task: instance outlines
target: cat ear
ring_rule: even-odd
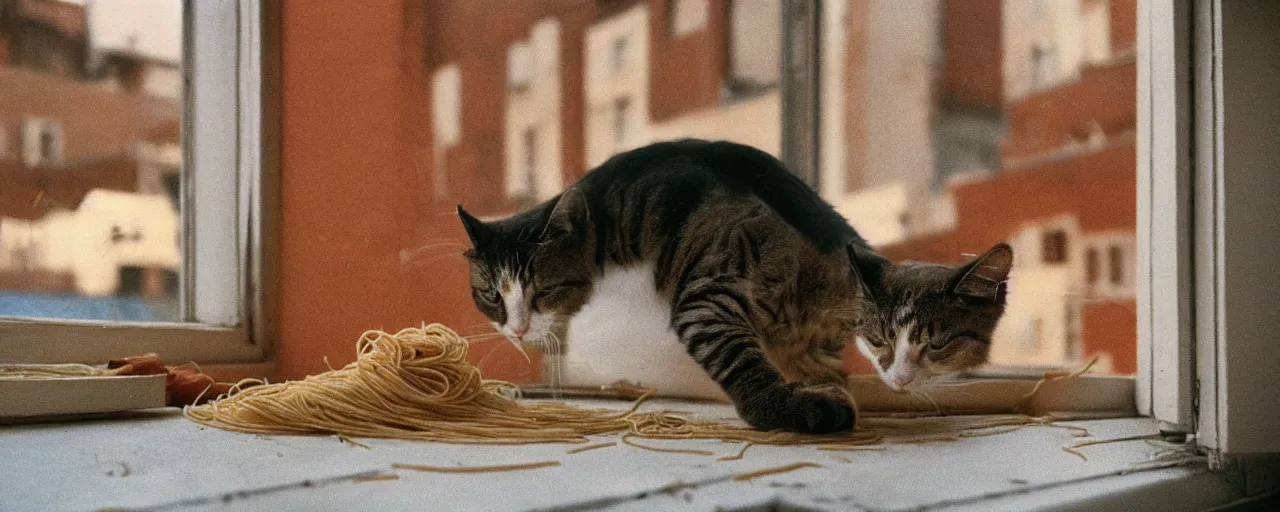
[[[850,243],[846,247],[853,275],[859,281],[863,294],[869,297],[877,297],[883,288],[884,272],[885,268],[889,262],[883,257],[856,243]]]
[[[543,233],[543,237],[550,237],[559,235],[580,233],[585,231],[589,218],[589,212],[586,197],[579,188],[570,188],[561,194],[551,212]]]
[[[1013,263],[1013,252],[1011,247],[1004,243],[999,243],[980,256],[957,270],[955,282],[952,290],[955,294],[1003,303],[1005,296],[1005,285]]]
[[[462,223],[473,245],[477,247],[488,241],[491,235],[491,230],[488,225],[468,212],[459,204],[457,207],[457,212]]]

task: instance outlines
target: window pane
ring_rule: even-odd
[[[1132,251],[1135,219],[1135,0],[1043,0],[1038,2],[846,0],[822,3],[819,67],[821,152],[817,188],[859,231],[890,259],[959,263],[1005,240],[1015,248],[1006,315],[991,347],[993,368],[1073,367],[1100,355],[1099,371],[1132,374],[1136,361],[1136,325],[1132,278],[1112,285],[1110,244]],[[779,84],[782,10],[777,2],[750,0],[718,2],[684,1],[505,2],[491,7],[466,0],[447,0],[426,5],[428,94],[431,99],[432,191],[440,201],[461,203],[480,218],[500,218],[557,195],[565,185],[617,153],[659,140],[687,137],[734,140],[778,155],[782,144]],[[406,264],[422,277],[466,269],[434,249],[419,251]],[[483,366],[519,381],[524,359],[490,359]],[[860,372],[873,373],[871,365],[850,349],[845,361]],[[488,320],[476,312],[472,335],[490,329]],[[1089,287],[1090,261],[1096,260],[1097,286]],[[469,295],[459,293],[459,307],[474,309]],[[1133,257],[1124,257],[1124,276],[1132,276]]]
[[[1098,355],[1097,371],[1129,375],[1136,371],[1136,312],[1132,258],[1124,255],[1135,246],[1136,0],[941,1],[847,0],[828,3],[824,15],[836,21],[824,22],[822,75],[835,78],[823,86],[823,193],[858,229],[890,259],[959,263],[1005,240],[1015,252],[1005,315],[990,347],[993,368],[1076,367]],[[873,372],[871,365],[858,362],[863,372]]]
[[[181,146],[182,80],[182,7],[178,0],[21,0],[0,2],[0,316],[123,321],[180,321],[178,296],[182,240],[179,210],[183,153]]]

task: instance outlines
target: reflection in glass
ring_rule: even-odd
[[[993,367],[1029,369],[1072,367],[1099,356],[1098,371],[1131,374],[1136,366],[1135,241],[1136,0],[838,0],[821,2],[818,115],[821,139],[817,181],[821,194],[890,259],[960,262],[1002,240],[1013,244],[1016,253],[1010,305],[993,344]],[[620,0],[476,3],[469,0],[443,0],[428,4],[427,66],[430,74],[433,194],[444,202],[460,202],[479,215],[496,219],[555,196],[564,186],[613,155],[655,141],[691,137],[736,141],[779,155],[782,144],[780,77],[783,13],[779,1]],[[852,352],[847,359],[858,372],[874,371]]]
[[[957,263],[1000,240],[1011,242],[1016,254],[1007,312],[992,343],[992,365],[1007,368],[1075,367],[1096,356],[1098,372],[1130,374],[1136,371],[1136,313],[1133,274],[1136,151],[1134,135],[1136,114],[1135,0],[929,1],[852,0],[825,4],[823,115],[823,194],[889,258]]]

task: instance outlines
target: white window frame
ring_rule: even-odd
[[[1272,384],[1280,356],[1274,337],[1280,327],[1272,296],[1280,281],[1272,268],[1277,237],[1276,199],[1280,183],[1273,176],[1277,150],[1271,140],[1267,115],[1275,115],[1275,88],[1280,78],[1247,75],[1249,61],[1280,53],[1274,38],[1258,38],[1259,23],[1280,19],[1280,11],[1265,11],[1265,2],[1242,0],[1204,2],[1139,0],[1138,52],[1145,65],[1139,68],[1138,191],[1139,411],[1164,422],[1166,428],[1191,433],[1217,466],[1236,457],[1280,454],[1280,441],[1274,434],[1280,402]]]
[[[1189,142],[1189,90],[1185,81],[1189,75],[1188,6],[1184,1],[1138,0],[1137,153],[1137,279],[1138,357],[1137,404],[1139,412],[1169,423],[1170,428],[1188,430],[1193,423],[1191,355],[1192,338],[1191,309],[1189,155],[1183,152]]]
[[[261,0],[223,1],[219,2],[187,0],[184,4],[184,62],[186,93],[183,116],[184,164],[181,215],[183,222],[183,280],[179,298],[183,317],[180,322],[148,323],[59,320],[0,317],[0,362],[75,362],[100,363],[109,359],[156,351],[169,362],[253,362],[265,359],[269,325],[257,319],[270,318],[266,310],[272,290],[262,285],[270,272],[267,259],[271,216],[265,197],[271,197],[275,188],[263,167],[274,167],[274,154],[263,149],[264,105],[264,55],[264,19],[276,10],[265,10]]]

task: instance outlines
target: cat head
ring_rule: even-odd
[[[925,263],[888,264],[885,260],[874,260],[850,250],[853,265],[865,284],[864,294],[870,306],[863,308],[864,317],[855,342],[859,351],[873,363],[883,381],[896,391],[907,387],[923,387],[940,377],[950,376],[983,364],[987,361],[992,335],[1006,306],[1006,284],[1013,261],[1012,247],[1001,243],[969,262],[955,266]]]
[[[518,347],[520,342],[541,342],[546,340],[556,326],[582,307],[589,296],[593,271],[594,239],[585,196],[578,189],[569,189],[557,198],[539,207],[502,220],[487,222],[479,220],[458,205],[458,214],[473,246],[463,254],[469,259],[471,294],[476,307],[490,320],[494,327]]]

